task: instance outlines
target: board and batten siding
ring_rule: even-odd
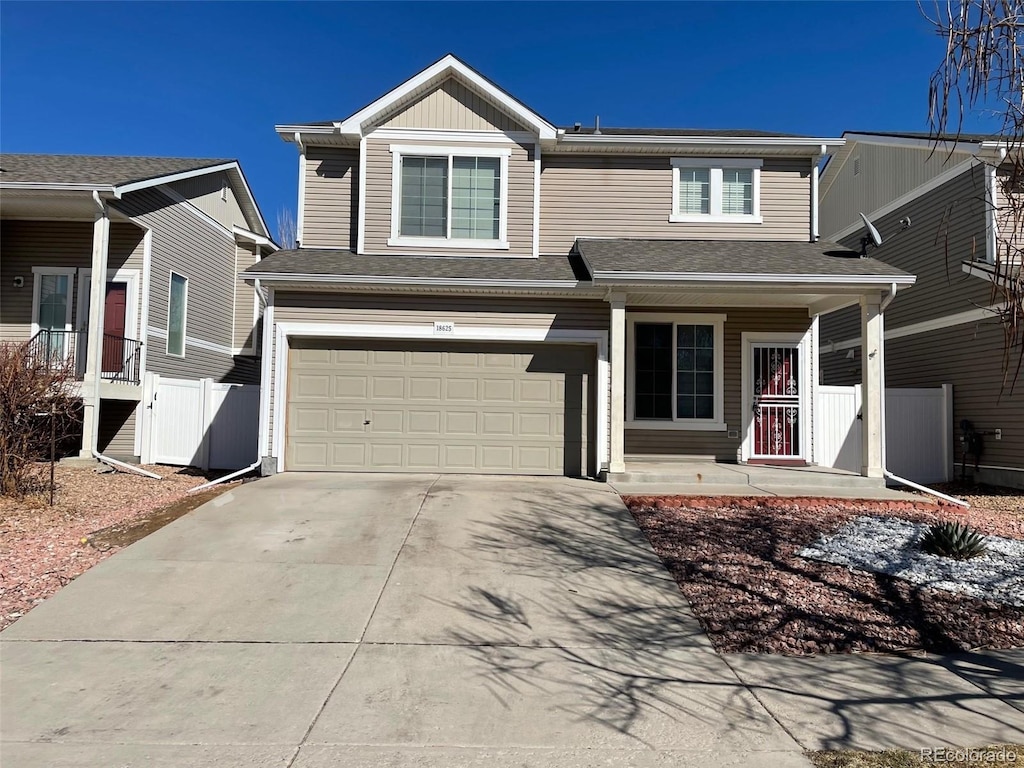
[[[577,236],[650,238],[808,241],[810,237],[810,159],[765,158],[761,171],[760,194],[761,224],[708,224],[671,222],[673,176],[670,157],[665,155],[600,155],[582,154],[542,154],[540,228],[540,251],[546,254],[561,254],[569,251]]]
[[[233,301],[237,277],[235,239],[231,233],[214,226],[156,189],[146,189],[126,195],[116,206],[152,230],[149,316],[147,325],[158,333],[147,332],[147,370],[165,376],[188,379],[212,378],[218,381],[245,383],[258,381],[258,366],[245,358],[237,358],[231,354],[234,327]],[[169,283],[171,270],[188,278],[185,357],[177,357],[166,354],[166,337]]]
[[[776,309],[754,308],[640,308],[626,305],[627,319],[641,321],[644,313],[725,314],[724,330],[724,416],[728,430],[738,430],[740,438],[730,439],[725,431],[659,430],[627,428],[625,432],[625,455],[655,455],[709,457],[719,461],[737,462],[744,426],[743,421],[751,411],[750,404],[744,404],[742,397],[742,333],[755,332],[806,333],[812,322],[805,309],[797,308]],[[811,404],[811,393],[807,393],[806,403]],[[805,418],[813,418],[813,414],[804,414]]]
[[[256,296],[254,286],[236,278],[235,283],[233,326],[233,345],[235,349],[256,350],[256,341],[254,319],[256,309]],[[253,242],[241,241],[236,244],[236,260],[235,267],[236,275],[259,261],[258,248]]]
[[[287,292],[276,291],[274,301],[274,322],[333,323],[383,325],[431,325],[436,319],[450,320],[458,327],[515,327],[557,329],[608,330],[609,307],[604,301],[536,298],[506,298],[490,296],[468,297],[448,297]],[[275,426],[273,422],[275,392],[270,388],[271,428],[265,455],[272,455]],[[276,350],[264,350],[264,354],[271,354],[272,368],[270,381],[276,381]]]
[[[951,153],[940,149],[934,152],[928,147],[895,146],[858,142],[844,153],[845,160],[838,156],[832,160],[842,163],[834,177],[824,180],[820,192],[819,229],[826,240],[858,221],[859,212],[870,214],[952,168],[972,156],[968,153],[961,151]]]
[[[454,78],[449,78],[437,87],[378,124],[379,128],[399,128],[492,131],[525,131],[529,130],[507,115],[490,102]]]
[[[533,145],[460,142],[450,142],[451,145],[466,149],[469,155],[474,148],[492,148],[506,146],[512,150],[508,165],[507,239],[509,250],[433,248],[387,246],[392,233],[392,182],[393,154],[390,150],[391,144],[432,146],[438,143],[408,140],[394,141],[367,139],[366,164],[365,252],[369,254],[443,255],[456,256],[477,253],[495,257],[533,255],[534,173]]]
[[[27,340],[31,334],[34,281],[33,267],[70,267],[78,270],[91,269],[93,228],[92,222],[15,220],[3,220],[0,224],[0,242],[3,246],[0,258],[0,340]],[[143,230],[129,223],[112,222],[110,227],[108,270],[127,269],[139,270],[138,289],[141,293],[141,273],[143,265]],[[76,274],[71,287],[72,313],[72,328],[78,328],[78,296],[81,276]],[[127,335],[140,339],[140,328],[127,329]],[[14,277],[24,278],[24,286],[19,288],[14,287]]]
[[[918,279],[914,286],[901,290],[885,313],[885,325],[889,330],[962,312],[991,303],[991,283],[962,272],[961,261],[984,258],[986,238],[986,205],[984,199],[984,169],[978,166],[962,173],[930,194],[920,197],[873,222],[883,237],[882,248],[870,250],[869,255],[915,275]],[[860,307],[851,307],[821,317],[820,336],[824,347],[831,341],[844,341],[860,337]],[[862,233],[858,232],[841,239],[842,245],[859,250]],[[903,230],[900,220],[908,216],[912,223],[910,229]],[[898,362],[890,357],[887,363],[887,372]]]
[[[302,247],[311,247],[355,249],[356,244],[356,228],[358,220],[358,149],[309,146],[306,150],[302,220]],[[390,210],[390,197],[387,197],[387,209]]]
[[[252,229],[245,217],[226,172],[219,172],[192,177],[168,184],[169,187],[199,209],[228,229],[235,225],[248,229]]]

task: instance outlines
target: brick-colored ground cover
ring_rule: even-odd
[[[940,591],[919,588],[897,579],[797,557],[795,551],[859,515],[884,515],[924,522],[959,518],[985,533],[1024,539],[1024,517],[1018,504],[1011,509],[989,509],[981,505],[968,509],[925,502],[883,502],[812,498],[626,497],[625,501],[654,548],[676,580],[717,649],[723,652],[756,652],[802,654],[920,649],[941,652],[963,649],[1024,647],[1024,610]]]

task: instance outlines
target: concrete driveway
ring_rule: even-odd
[[[712,650],[676,588],[615,494],[601,484],[566,479],[288,474],[242,486],[121,552],[84,575],[3,633],[2,750],[4,768],[23,766],[377,766],[804,765],[798,747]]]

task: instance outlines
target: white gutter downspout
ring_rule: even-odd
[[[881,462],[884,477],[897,483],[937,497],[954,504],[966,507],[971,506],[966,502],[896,475],[887,469],[886,439],[885,392],[885,373],[884,326],[879,341],[881,359],[880,374],[881,380],[880,385],[882,394],[881,401]],[[884,318],[884,311],[896,297],[897,285],[892,282],[889,292],[880,303],[879,312]]]
[[[819,175],[820,177],[819,165],[822,157],[826,154],[827,146],[823,144],[820,147],[820,154],[812,159],[811,190],[811,242],[818,242],[820,238],[819,223]]]
[[[198,492],[246,474],[260,468],[263,459],[259,457],[262,451],[263,439],[262,429],[258,437],[257,459],[253,464],[201,485],[188,490],[187,493],[190,494]],[[262,291],[259,278],[253,279],[255,292],[264,308],[267,306],[267,301]],[[263,348],[262,352],[266,354],[267,350]]]

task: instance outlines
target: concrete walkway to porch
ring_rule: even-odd
[[[636,495],[769,496],[803,496],[849,498],[901,501],[906,500],[929,500],[929,497],[888,488],[878,479],[868,478],[842,470],[814,466],[790,467],[720,463],[712,461],[666,460],[655,457],[637,457],[626,459],[626,472],[609,476],[608,482],[619,494]]]

